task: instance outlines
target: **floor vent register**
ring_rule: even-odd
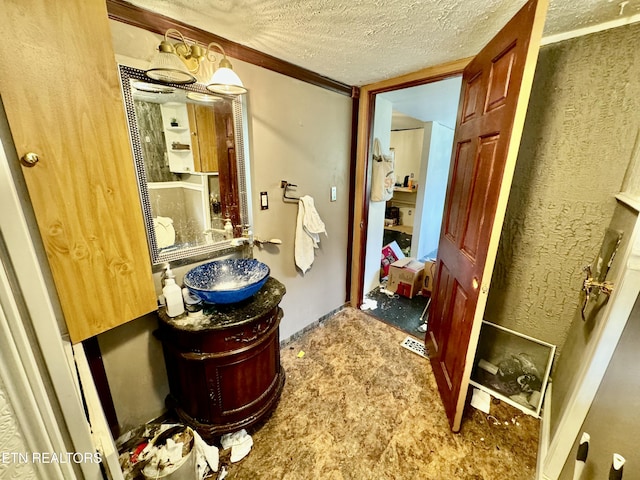
[[[427,352],[424,343],[408,335],[401,344],[401,346],[427,359]]]

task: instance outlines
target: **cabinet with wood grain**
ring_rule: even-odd
[[[38,159],[22,167],[26,184],[71,340],[76,343],[156,309],[155,293],[134,166],[131,156],[121,93],[105,3],[101,0],[10,0],[3,2],[3,31],[8,41],[0,43],[0,57],[3,67],[0,77],[0,90],[18,157]]]

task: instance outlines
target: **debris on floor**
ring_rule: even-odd
[[[235,463],[243,459],[250,451],[253,445],[253,441],[251,436],[247,434],[246,430],[244,429],[237,432],[226,434],[221,437],[221,444],[223,449],[231,449],[231,453],[230,462]]]
[[[429,297],[418,294],[411,299],[401,296],[387,288],[388,283],[383,283],[370,292],[365,296],[361,310],[369,310],[373,316],[400,329],[409,334],[420,337],[425,332],[419,330],[420,325],[427,319],[423,314],[425,309],[425,305],[428,301]]]
[[[474,388],[472,393],[471,406],[487,414],[491,413],[490,412],[490,406],[491,398],[490,394],[481,390],[477,388]]]
[[[196,431],[187,426],[180,424],[148,424],[128,432],[119,438],[116,443],[120,454],[119,460],[125,480],[165,478],[180,471],[187,478],[203,479],[214,472],[218,472],[219,460],[219,453],[217,447],[206,443]]]
[[[365,298],[360,308],[362,310],[373,310],[377,309],[378,305],[377,301],[369,298]]]
[[[399,295],[392,291],[385,288],[384,285],[381,285],[379,289],[379,292],[386,295],[390,298],[399,298]]]
[[[185,472],[195,472],[196,467],[195,462],[195,456],[193,452],[194,440],[193,432],[190,428],[182,426],[172,427],[161,433],[155,438],[147,444],[138,457],[138,461],[146,463],[142,470],[144,477],[148,479],[155,479],[168,476],[176,472],[181,469]]]

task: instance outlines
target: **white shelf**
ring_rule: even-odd
[[[417,192],[417,188],[401,187],[394,187],[394,191],[396,192],[415,193]]]

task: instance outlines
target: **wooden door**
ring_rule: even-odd
[[[231,218],[232,223],[236,228],[235,235],[238,236],[242,231],[240,211],[240,195],[238,179],[238,169],[237,165],[233,107],[232,103],[226,101],[216,103],[216,113],[215,120],[217,136],[218,140],[217,145],[218,164],[221,199],[223,211],[223,216]]]
[[[7,41],[0,43],[0,91],[19,158],[32,151],[39,155],[39,163],[22,169],[31,201],[71,340],[75,343],[140,316],[157,308],[142,212],[126,126],[123,103],[104,0],[7,0],[2,2],[3,30]]]
[[[204,105],[187,103],[192,142],[192,149],[194,157],[194,167],[197,172],[207,173],[218,172],[218,152],[219,134],[216,129],[216,115],[214,105]]]
[[[459,431],[470,375],[497,249],[530,92],[548,0],[531,0],[515,16],[466,67],[463,74],[462,90],[454,141],[454,145],[436,267],[436,280],[426,340],[433,370],[452,430]]]

